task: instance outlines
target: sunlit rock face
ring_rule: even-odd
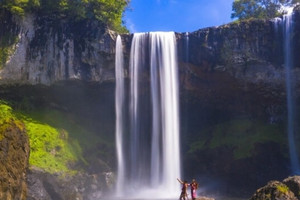
[[[105,29],[103,25],[93,21],[74,22],[59,20],[52,16],[35,16],[29,15],[22,19],[16,19],[7,14],[4,18],[7,23],[2,25],[5,27],[1,35],[5,35],[5,32],[12,32],[14,35],[14,42],[10,42],[11,51],[0,71],[0,83],[15,83],[46,84],[48,85],[61,80],[66,80],[75,79],[100,82],[110,80],[114,78],[114,49],[115,43],[114,38],[116,37],[114,33]],[[10,24],[9,28],[6,24]]]

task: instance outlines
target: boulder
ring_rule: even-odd
[[[13,200],[11,199],[25,200],[27,192],[26,173],[28,167],[29,149],[29,145],[28,138],[26,134],[24,126],[21,122],[10,120],[0,123],[0,180],[0,199]]]
[[[286,179],[282,182],[278,181],[271,181],[265,186],[257,190],[254,194],[250,199],[251,200],[264,200],[268,199],[273,200],[298,200],[297,195],[298,197],[299,193],[300,192],[296,193],[295,192],[299,191],[299,183],[298,181],[300,177],[291,177]]]
[[[287,185],[289,188],[295,195],[299,200],[300,198],[300,176],[291,176],[293,177],[289,177],[283,180],[283,183]]]
[[[93,174],[79,173],[71,175],[62,175],[58,173],[56,174],[51,174],[44,171],[36,168],[32,168],[28,173],[28,179],[27,177],[28,185],[28,195],[27,200],[85,200],[91,200],[100,199],[104,196],[106,191],[109,191],[110,182],[112,178],[111,173],[99,174]]]

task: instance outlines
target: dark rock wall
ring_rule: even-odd
[[[250,191],[260,186],[270,179],[281,179],[291,174],[287,140],[287,131],[286,122],[287,118],[284,56],[284,41],[282,24],[275,30],[275,21],[254,20],[228,24],[223,26],[203,29],[188,34],[188,47],[186,34],[177,34],[180,77],[181,111],[181,128],[184,175],[188,177],[210,177],[207,179],[203,178],[203,185],[211,185],[222,184],[221,190],[232,194],[236,192],[234,188],[240,188],[239,193]],[[293,17],[294,22],[293,43],[294,68],[292,73],[295,80],[294,84],[296,108],[295,113],[299,113],[299,81],[300,75],[299,50],[299,11],[297,10]],[[299,140],[296,138],[295,142],[299,150]]]

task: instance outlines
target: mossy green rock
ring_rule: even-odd
[[[257,190],[254,194],[249,200],[299,200],[289,186],[279,181],[270,181],[267,185]]]

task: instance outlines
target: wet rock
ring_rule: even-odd
[[[249,199],[251,200],[264,200],[268,199],[273,200],[298,200],[299,198],[299,183],[300,177],[298,176],[293,176],[295,177],[290,177],[286,179],[282,182],[278,181],[271,181],[265,186],[257,190],[254,195]]]
[[[27,180],[28,184],[28,195],[27,200],[41,200],[39,199],[48,200],[93,200],[102,198],[109,189],[109,174],[95,174],[91,175],[83,173],[79,173],[75,175],[70,175],[50,174],[41,170],[34,168],[29,171]]]
[[[283,183],[287,185],[289,188],[295,195],[299,200],[300,198],[300,176],[291,176],[293,177],[289,177],[283,180]]]
[[[25,200],[27,192],[26,177],[26,171],[28,167],[29,149],[29,145],[28,138],[25,131],[24,125],[20,122],[11,120],[0,124],[0,187],[0,199],[5,199],[7,200],[12,199]]]

